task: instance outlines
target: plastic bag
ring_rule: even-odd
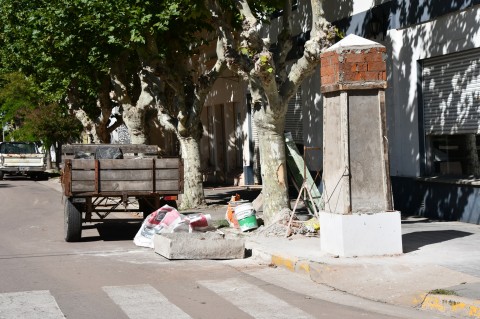
[[[210,229],[211,228],[210,224],[211,216],[210,214],[206,214],[201,213],[197,214],[191,215],[188,216],[190,233],[191,232],[196,231],[205,231]]]
[[[155,233],[159,234],[162,233],[174,233],[183,232],[204,231],[210,228],[211,215],[200,213],[187,216],[181,214],[174,208],[165,204],[159,209],[148,215],[142,224],[134,239],[134,244],[143,247],[154,248],[153,238]]]
[[[121,149],[117,147],[98,147],[95,152],[95,154],[94,158],[97,159],[123,159],[123,153]]]
[[[134,238],[134,244],[138,246],[145,247],[153,248],[153,238],[154,234],[160,232],[164,227],[168,226],[173,223],[176,219],[180,218],[180,215],[176,209],[167,205],[165,205],[148,215],[143,222],[139,230]],[[165,217],[168,216],[167,220]]]
[[[320,224],[317,218],[315,217],[312,218],[304,223],[304,225],[307,231],[312,233],[317,232],[320,228]]]

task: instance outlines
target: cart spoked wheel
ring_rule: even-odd
[[[81,240],[82,222],[82,214],[69,199],[66,198],[64,208],[64,227],[65,241],[70,242],[75,242]]]

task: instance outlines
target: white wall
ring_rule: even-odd
[[[230,71],[226,70],[215,83],[213,88],[207,98],[202,115],[202,121],[204,132],[204,136],[201,141],[201,147],[202,169],[212,167],[222,171],[223,177],[227,176],[226,174],[231,172],[236,169],[237,163],[237,152],[242,152],[242,149],[237,150],[236,131],[235,121],[237,112],[240,112],[240,120],[245,123],[241,123],[246,130],[245,116],[247,107],[246,103],[247,87],[247,83],[243,81],[237,76],[233,75]],[[209,122],[214,118],[218,124],[212,132],[209,132]],[[248,141],[244,143],[243,147],[248,146]],[[246,158],[249,158],[248,150],[243,151],[248,153]],[[223,127],[224,131],[220,132],[220,127]],[[225,146],[220,149],[219,144]],[[219,107],[224,110],[220,113]],[[220,150],[222,154],[217,154]],[[219,159],[223,163],[218,163]]]
[[[233,102],[239,103],[246,106],[246,102],[247,84],[238,77],[231,72],[227,70],[217,79],[214,85],[207,98],[205,105],[212,105]]]

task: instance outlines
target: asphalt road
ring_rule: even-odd
[[[40,183],[21,178],[8,178],[0,183],[0,318],[236,318],[385,318],[408,317],[401,309],[379,304],[360,309],[361,302],[355,301],[356,307],[346,305],[347,295],[339,304],[322,300],[319,293],[338,294],[340,300],[342,294],[285,271],[258,264],[254,260],[218,261],[169,261],[156,254],[152,250],[135,246],[132,241],[139,225],[112,225],[101,227],[91,227],[84,231],[84,239],[77,243],[65,243],[63,237],[63,205],[60,193]]]

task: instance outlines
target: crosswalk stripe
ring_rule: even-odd
[[[102,288],[108,295],[125,313],[130,319],[149,319],[155,317],[156,314],[161,314],[161,318],[191,319],[191,317],[171,302],[162,294],[150,285],[134,285],[130,286],[107,286]]]
[[[235,278],[222,281],[201,281],[198,283],[213,291],[256,319],[289,319],[293,318],[298,319],[313,319],[314,317],[305,312],[300,309],[293,306],[273,295],[245,281]]]
[[[30,291],[0,294],[0,318],[4,319],[8,318],[37,319],[56,319],[65,318],[56,301],[48,290],[40,290],[38,291]]]

